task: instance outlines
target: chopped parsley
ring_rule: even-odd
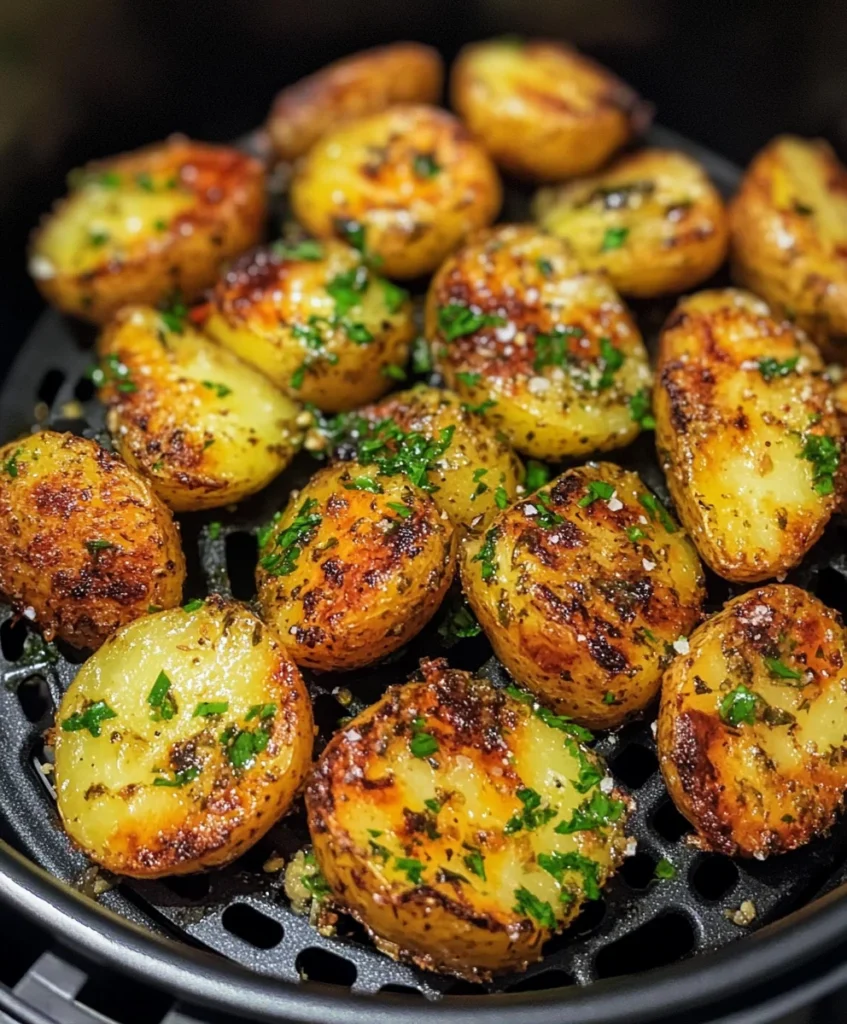
[[[345,490],[364,491],[376,494],[384,493],[383,487],[374,477],[363,476],[354,477],[350,482],[344,484]]]
[[[557,815],[557,810],[551,807],[541,808],[541,796],[533,789],[527,787],[517,790],[516,796],[523,805],[523,809],[512,816],[506,823],[504,827],[504,834],[510,835],[523,829],[531,831],[544,825]]]
[[[309,498],[304,501],[291,524],[276,535],[273,545],[273,550],[261,557],[259,561],[260,567],[273,576],[289,575],[295,571],[302,546],[310,540],[322,521],[322,517],[314,511],[318,505],[317,499]],[[260,536],[261,546],[264,547],[268,537],[267,533]]]
[[[612,691],[607,691],[604,695],[603,699],[603,703],[609,705],[614,704],[616,700],[615,695]]]
[[[278,705],[275,703],[268,703],[266,704],[257,704],[250,707],[245,717],[245,721],[249,722],[258,717],[261,722],[274,716],[278,710]]]
[[[391,851],[383,845],[376,842],[375,839],[369,839],[369,846],[373,854],[378,857],[385,864],[391,856]],[[374,834],[374,830],[369,830],[370,834]],[[382,835],[382,832],[376,832],[376,835]]]
[[[109,241],[111,236],[107,231],[100,229],[91,229],[89,232],[89,243],[95,247],[102,247]]]
[[[103,700],[90,703],[83,711],[72,714],[61,723],[62,730],[72,732],[86,730],[94,737],[99,737],[101,733],[101,722],[118,717],[116,713]]]
[[[523,886],[513,891],[516,903],[512,911],[534,919],[544,927],[552,929],[556,927],[556,920],[554,912],[549,902],[541,900]]]
[[[110,549],[116,548],[116,545],[106,540],[100,539],[93,539],[85,542],[85,546],[96,562],[97,558],[98,559],[100,552]]]
[[[571,755],[577,760],[579,773],[577,779],[573,784],[577,791],[584,794],[598,784],[603,779],[603,773],[596,763],[591,759],[575,739],[566,739],[565,745]]]
[[[269,719],[259,724],[255,730],[241,730],[232,726],[222,733],[220,739],[232,767],[237,771],[241,771],[251,766],[254,762],[256,757],[267,748],[270,738],[271,721]]]
[[[484,855],[477,849],[470,849],[469,853],[463,857],[463,862],[467,869],[473,874],[479,877],[484,881],[487,881],[485,867]]]
[[[122,362],[116,353],[111,353],[102,360],[99,366],[94,367],[89,370],[87,376],[97,388],[101,388],[108,383],[113,383],[118,391],[125,393],[133,393],[138,390],[137,385],[132,381],[128,367]]]
[[[163,306],[159,311],[159,315],[166,328],[172,332],[182,334],[188,317],[188,308],[178,291],[172,295],[169,300],[167,305]]]
[[[223,714],[229,709],[229,701],[211,701],[209,702],[201,702],[196,707],[192,717],[208,717]]]
[[[407,505],[401,503],[389,502],[386,505],[402,519],[409,519],[413,514],[413,510]]]
[[[461,639],[474,637],[481,633],[482,628],[475,618],[464,599],[459,599],[450,609],[438,628],[438,634],[444,646],[451,647]]]
[[[207,533],[210,540],[215,541],[221,536],[222,528],[222,523],[218,521],[214,521],[208,524]]]
[[[765,657],[764,662],[770,673],[775,677],[786,680],[798,680],[802,679],[802,674],[786,665],[780,659]]]
[[[426,809],[437,815],[441,809],[441,805],[438,800],[432,798],[424,800],[424,805]]]
[[[336,230],[350,245],[361,253],[365,253],[366,244],[365,231],[365,226],[355,220],[345,219],[338,219],[335,223]]]
[[[3,466],[4,471],[9,477],[14,478],[18,477],[19,470],[17,461],[19,457],[24,451],[24,447],[18,447],[13,453],[5,462]]]
[[[362,296],[367,290],[369,283],[369,276],[367,267],[360,264],[350,270],[335,276],[326,284],[326,289],[335,302],[337,317],[342,318],[353,308],[360,305]]]
[[[796,199],[792,203],[793,212],[801,216],[810,216],[814,214],[814,208]]]
[[[155,722],[172,719],[177,710],[177,706],[175,700],[170,692],[171,681],[163,669],[157,677],[147,699],[147,703],[153,709],[150,714],[151,719]]]
[[[301,876],[301,880],[304,887],[313,899],[318,902],[330,895],[331,890],[326,880],[317,866],[318,865],[313,852],[305,854],[303,863],[312,869],[309,873],[304,872]]]
[[[183,610],[187,613],[192,613],[200,609],[204,604],[204,599],[200,598],[193,599],[183,606]]]
[[[431,372],[433,368],[432,354],[427,340],[421,336],[417,336],[412,343],[412,350],[411,354],[413,371],[417,374],[425,374]]]
[[[649,390],[645,387],[640,390],[631,396],[628,403],[631,419],[639,424],[642,430],[647,430],[655,429],[656,422],[651,409],[651,400]]]
[[[654,870],[654,874],[657,879],[664,880],[669,880],[675,878],[677,874],[677,870],[671,861],[663,857],[657,863]]]
[[[407,878],[413,885],[417,885],[421,884],[424,867],[423,863],[419,859],[408,857],[396,858],[394,864],[395,869],[406,874]]]
[[[552,509],[549,493],[539,492],[535,495],[535,501],[532,503],[536,510],[535,521],[541,528],[548,530],[564,522],[564,518]]]
[[[439,748],[438,741],[435,736],[425,730],[425,718],[418,716],[412,721],[412,734],[409,743],[409,749],[414,757],[423,759],[431,756],[437,752]]]
[[[462,409],[467,412],[479,415],[483,415],[491,408],[497,405],[497,401],[493,399],[488,399],[478,404],[462,403]]]
[[[504,692],[514,699],[531,707],[534,714],[547,726],[563,732],[583,742],[590,742],[594,738],[592,733],[587,729],[574,723],[570,717],[565,715],[557,715],[544,706],[537,703],[533,694],[510,683],[504,688]]]
[[[604,336],[599,339],[601,375],[597,385],[599,390],[605,390],[612,386],[614,379],[614,375],[621,367],[625,360],[624,354],[614,346],[609,338]]]
[[[509,495],[505,488],[502,485],[497,487],[494,494],[495,502],[498,508],[502,510],[506,509],[509,504]]]
[[[490,579],[496,574],[496,546],[497,532],[496,528],[492,528],[486,534],[484,542],[477,554],[473,556],[472,561],[477,561],[481,562],[481,575],[483,582]]]
[[[719,714],[721,719],[730,726],[737,727],[742,724],[754,725],[757,704],[759,699],[757,695],[741,684],[724,696],[719,705]]]
[[[204,380],[202,384],[204,388],[214,391],[218,398],[223,398],[232,393],[232,389],[225,384]]]
[[[455,303],[451,303],[438,308],[438,326],[445,339],[450,342],[467,335],[472,334],[484,327],[493,326],[502,326],[506,324],[506,320],[499,316],[473,312],[468,306]]]
[[[601,253],[615,250],[620,248],[624,245],[629,233],[629,228],[625,227],[610,227],[605,230],[600,250]]]
[[[308,261],[318,261],[323,258],[324,250],[321,243],[312,239],[306,239],[298,243],[289,244],[279,240],[271,245],[271,250],[274,255],[282,259]]]
[[[603,481],[590,481],[588,484],[587,493],[577,503],[579,507],[587,507],[599,500],[607,500],[611,498],[614,493],[615,489],[613,484]]]
[[[459,381],[469,387],[473,387],[480,383],[482,376],[482,374],[478,372],[469,372],[464,371],[456,373],[456,376]]]
[[[536,858],[539,866],[550,874],[561,884],[564,872],[569,871],[579,873],[582,877],[582,887],[586,898],[590,900],[600,899],[600,890],[598,872],[599,866],[597,862],[577,852],[562,853],[554,850],[551,854],[539,853]]]
[[[540,256],[536,261],[537,270],[546,278],[550,278],[554,271],[553,263],[548,259]]]
[[[527,464],[526,469],[525,489],[529,493],[533,493],[548,482],[551,474],[549,468],[544,464],[536,460],[530,459]]]
[[[381,283],[384,298],[389,314],[393,315],[397,313],[409,299],[409,292],[389,280],[383,279]]]
[[[163,787],[180,788],[193,781],[201,774],[201,768],[196,766],[192,766],[176,773],[172,779],[161,776],[157,777],[152,784],[156,787]]]
[[[800,456],[813,464],[813,483],[815,491],[823,497],[832,494],[835,488],[834,478],[840,464],[840,447],[836,440],[826,435],[807,435]]]
[[[438,175],[441,171],[441,167],[432,153],[418,153],[414,156],[413,163],[413,169],[415,176],[421,179],[429,179]]]
[[[533,366],[536,373],[540,373],[546,366],[555,366],[562,367],[566,365],[570,356],[568,344],[569,337],[584,337],[584,332],[581,328],[561,325],[556,325],[552,334],[540,333],[535,336],[535,355]]]
[[[581,831],[587,831],[604,828],[620,819],[625,809],[625,804],[621,801],[610,797],[598,789],[593,793],[591,797],[580,805],[569,820],[560,822],[555,829],[556,833],[566,835]]]
[[[348,423],[351,444],[355,444],[355,458],[362,466],[375,465],[379,475],[388,476],[403,474],[416,486],[431,493],[435,488],[427,481],[427,474],[434,464],[449,448],[456,428],[453,424],[440,430],[437,438],[429,438],[418,432],[404,432],[392,419],[385,419],[373,425],[358,417]]]
[[[676,532],[677,527],[667,510],[659,499],[651,493],[647,493],[639,496],[638,501],[646,511],[652,521],[659,520],[665,531],[672,534]]]
[[[795,370],[799,361],[799,356],[795,356],[781,362],[771,357],[762,358],[758,362],[758,369],[764,379],[769,381],[777,377],[786,377]]]
[[[386,364],[382,366],[381,371],[382,375],[390,379],[401,382],[407,380],[407,375],[403,367],[396,364]]]
[[[647,535],[644,530],[637,526],[626,527],[626,533],[629,540],[634,543],[646,538]]]

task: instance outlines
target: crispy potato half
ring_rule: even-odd
[[[339,241],[330,239],[320,243],[310,240],[291,246],[279,243],[243,256],[217,283],[204,329],[212,337],[262,372],[289,396],[329,412],[345,411],[382,396],[391,386],[390,368],[404,366],[415,330],[408,293],[377,275],[362,262],[360,252]]]
[[[813,596],[794,586],[773,584],[737,596],[691,635],[689,653],[675,660],[664,676],[657,738],[662,772],[675,805],[697,829],[701,847],[732,855],[763,857],[799,847],[828,830],[842,805],[847,782],[847,712],[845,706],[847,638],[840,616]]]
[[[656,696],[672,644],[685,645],[685,637],[699,621],[706,588],[701,566],[690,539],[636,475],[606,462],[572,469],[496,517],[484,535],[467,541],[460,552],[460,567],[465,594],[497,655],[513,677],[558,713],[567,715],[589,728],[613,728],[644,707]]]
[[[114,630],[145,614],[151,606],[170,608],[180,604],[185,576],[185,562],[178,529],[168,508],[157,497],[147,482],[95,442],[69,434],[44,431],[0,447],[0,591],[17,612],[36,622],[48,640],[58,637],[77,647],[98,648]]]
[[[146,878],[188,873],[229,863],[255,843],[289,808],[309,769],[314,735],[311,704],[300,674],[274,633],[243,605],[217,597],[144,618],[121,629],[82,667],[63,698],[54,731],[56,788],[61,819],[70,837],[93,860],[117,874]]]
[[[339,236],[353,242],[381,261],[380,268],[390,277],[409,278],[432,272],[471,231],[492,223],[500,209],[502,188],[496,171],[483,149],[471,139],[463,125],[448,112],[424,105],[403,105],[346,124],[324,135],[305,157],[291,182],[291,203],[295,217],[313,235],[324,238]]]
[[[479,414],[470,411],[454,392],[421,384],[405,391],[394,393],[376,405],[368,406],[345,418],[327,440],[336,458],[346,461],[352,460],[392,471],[399,458],[405,462],[405,471],[412,481],[430,492],[437,506],[447,512],[454,524],[472,529],[481,529],[499,509],[510,505],[524,476],[523,465],[503,439]]]
[[[33,235],[29,259],[30,274],[46,299],[63,311],[99,323],[106,322],[123,304],[156,303],[177,291],[189,300],[214,283],[223,262],[260,241],[266,214],[264,169],[258,161],[232,148],[201,144],[177,136],[137,151],[90,164],[72,177],[70,194],[58,204]]]
[[[652,113],[635,92],[605,68],[565,44],[540,40],[521,43],[503,39],[495,39],[465,46],[454,65],[451,76],[451,101],[455,110],[500,167],[526,178],[554,181],[594,171],[618,149],[648,125]]]
[[[782,135],[771,142],[754,158],[730,207],[733,273],[736,280],[767,300],[777,311],[792,319],[831,355],[844,360],[847,342],[847,171],[826,142]]]
[[[422,489],[413,485],[406,475],[378,476],[375,467],[348,463],[322,468],[260,535],[260,557],[257,569],[258,598],[265,618],[276,627],[297,664],[325,671],[356,669],[378,660],[402,646],[426,624],[438,608],[454,576],[456,535],[449,519]]]
[[[647,391],[651,378],[647,356],[637,325],[604,275],[582,271],[567,244],[528,225],[504,225],[478,233],[443,264],[431,282],[426,303],[426,329],[438,367],[450,387],[506,436],[518,451],[536,458],[556,460],[624,446],[638,436],[640,414],[649,411]]]
[[[594,899],[625,856],[628,799],[614,789],[600,760],[581,743],[585,731],[533,704],[531,695],[518,689],[496,690],[488,683],[438,661],[422,663],[422,681],[390,688],[384,697],[336,734],[313,769],[306,790],[308,821],[317,860],[335,901],[366,925],[381,950],[421,966],[482,982],[496,971],[521,969],[540,958],[544,941],[574,920],[585,899]]]
[[[702,292],[681,301],[667,321],[661,337],[654,398],[657,445],[674,504],[706,563],[719,575],[736,582],[753,582],[782,574],[798,563],[819,537],[844,491],[840,465],[842,446],[841,426],[818,350],[788,322],[774,320],[767,306],[749,293],[728,289]]]
[[[439,53],[431,47],[412,42],[399,42],[359,52],[332,63],[281,91],[274,101],[267,124],[272,143],[279,157],[285,160],[293,160],[303,155],[326,132],[351,119],[376,113],[396,104],[436,104],[441,94],[444,74],[443,63]]]
[[[170,507],[180,512],[207,509],[236,502],[262,489],[289,464],[303,437],[296,423],[300,409],[259,372],[188,325],[165,320],[151,307],[124,307],[106,329],[98,345],[102,359],[97,375],[100,382],[99,397],[108,406],[107,425],[126,463],[149,478],[155,491]]]
[[[644,149],[618,159],[611,167],[592,177],[540,190],[534,201],[534,214],[542,228],[568,242],[585,270],[605,271],[619,292],[642,298],[683,291],[699,284],[715,272],[726,257],[729,236],[727,218],[722,199],[701,166],[682,152],[658,149]]]

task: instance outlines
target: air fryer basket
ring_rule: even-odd
[[[146,882],[109,878],[91,868],[61,832],[55,811],[48,758],[42,736],[81,659],[69,649],[47,647],[5,608],[0,610],[0,812],[18,850],[48,872],[38,875],[7,850],[0,849],[0,893],[46,921],[54,921],[67,936],[159,984],[170,982],[207,1001],[243,993],[240,1009],[270,1009],[272,998],[285,999],[287,1019],[347,1019],[336,1003],[323,1004],[310,983],[322,982],[361,996],[406,992],[406,1000],[368,1000],[366,1012],[392,1021],[439,1009],[506,1020],[506,1005],[486,994],[544,992],[546,996],[516,1003],[514,1021],[528,1022],[557,1002],[556,1019],[613,1020],[640,1019],[634,981],[569,993],[565,989],[644,971],[718,949],[785,916],[838,886],[846,875],[847,821],[801,851],[759,863],[697,852],[684,842],[690,829],[669,800],[659,773],[650,721],[635,722],[597,740],[615,778],[638,799],[631,829],[639,847],[597,902],[589,903],[569,931],[547,943],[545,959],[522,974],[503,977],[489,986],[475,986],[399,964],[376,951],[353,921],[342,916],[336,936],[324,937],[288,907],[277,862],[309,841],[302,811],[289,816],[237,863],[215,873]],[[0,441],[40,424],[108,440],[86,371],[92,361],[90,332],[49,311],[39,320],[0,391]],[[305,453],[272,487],[236,508],[180,517],[189,570],[186,598],[219,591],[249,601],[254,597],[255,532],[315,468]],[[407,678],[422,656],[443,655],[500,683],[505,676],[484,638],[465,640],[445,652],[434,621],[403,653],[384,664],[349,675],[307,676],[323,743],[341,718],[369,704],[391,683]],[[741,982],[738,965],[760,963],[746,974],[746,992],[753,993],[765,967],[770,972],[784,955],[799,967],[803,949],[823,951],[847,921],[844,896],[833,896],[792,931],[783,926],[704,963],[698,978],[714,977],[699,1006]],[[789,579],[836,607],[847,608],[845,526],[833,521],[824,538]],[[198,961],[98,914],[50,878],[94,895],[101,906],[152,933],[213,951],[267,979],[242,974],[222,962],[202,969],[203,983],[190,976]],[[719,158],[658,127],[647,141],[684,149],[703,162],[725,194],[733,190],[739,172]],[[612,458],[639,471],[650,486],[665,494],[650,434]],[[650,344],[669,305],[652,303],[635,309]],[[526,217],[526,194],[514,187],[508,193],[505,220]],[[688,981],[685,993],[671,991],[650,1013],[693,997],[699,987]],[[718,607],[733,591],[713,576],[709,588],[711,608]],[[673,879],[654,879],[654,864],[664,856],[677,868]],[[669,985],[678,971],[639,980],[639,987]],[[748,900],[756,910],[752,922],[741,925],[735,913]],[[408,1007],[412,993],[429,1000]]]

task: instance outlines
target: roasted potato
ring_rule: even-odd
[[[701,166],[682,152],[657,149],[645,149],[626,156],[595,176],[539,191],[534,202],[534,214],[541,227],[569,243],[585,269],[606,272],[616,289],[626,295],[649,297],[684,291],[710,277],[725,259],[728,243],[728,223],[723,201]]]
[[[456,536],[449,519],[423,490],[413,485],[406,475],[378,476],[375,467],[349,463],[323,468],[260,535],[260,557],[257,572],[258,597],[265,618],[277,628],[293,659],[300,665],[327,671],[359,668],[392,653],[416,634],[435,613],[454,576]]]
[[[303,160],[291,184],[291,205],[296,218],[310,233],[326,239],[336,234],[357,244],[379,260],[381,269],[390,277],[409,278],[432,272],[469,232],[493,222],[501,206],[501,187],[497,173],[484,151],[469,136],[463,125],[445,110],[422,106],[394,106],[383,112],[345,124],[323,136]]]
[[[584,900],[599,898],[600,888],[625,856],[627,798],[615,791],[598,758],[580,742],[585,732],[533,704],[530,694],[512,687],[504,691],[438,661],[422,664],[422,681],[390,688],[384,697],[337,733],[314,768],[306,788],[308,821],[316,858],[336,902],[363,922],[383,951],[425,967],[481,981],[496,971],[521,969],[541,957],[543,941],[575,919]]]
[[[830,355],[844,360],[847,349],[847,171],[824,141],[782,136],[773,140],[752,162],[730,207],[730,221],[733,274],[738,283],[751,289],[803,329]]]
[[[676,508],[705,561],[717,574],[736,582],[753,582],[784,574],[799,561],[819,537],[844,491],[840,464],[842,445],[841,428],[818,350],[789,323],[774,320],[765,304],[748,293],[728,289],[703,292],[681,301],[668,319],[661,337],[654,398],[657,446]]]
[[[99,323],[106,322],[123,304],[156,303],[175,292],[190,299],[214,283],[222,263],[261,240],[266,212],[264,168],[258,161],[232,148],[199,144],[179,136],[137,151],[90,164],[71,179],[72,192],[56,206],[32,237],[28,270],[46,299],[63,311]]]
[[[261,371],[290,396],[331,412],[350,409],[379,397],[391,387],[390,368],[406,364],[410,342],[416,333],[407,292],[379,277],[361,261],[360,254],[343,242],[328,240],[322,243],[310,241],[292,247],[279,243],[247,255],[237,262],[217,284],[204,328],[208,334]]]
[[[555,460],[627,445],[639,433],[639,401],[646,402],[651,377],[644,345],[634,322],[605,276],[582,271],[567,245],[527,225],[507,225],[478,233],[442,265],[429,287],[426,310],[426,329],[439,368],[451,388],[486,417],[520,452],[537,458]]]
[[[650,110],[631,89],[609,71],[565,44],[547,41],[516,42],[501,38],[465,46],[454,65],[451,77],[451,101],[455,110],[500,166],[525,178],[554,181],[594,171],[650,122]]]
[[[436,103],[441,95],[443,80],[443,63],[437,51],[420,43],[400,42],[359,52],[329,65],[282,90],[275,99],[267,124],[271,140],[279,158],[293,160],[303,155],[326,132],[351,119],[379,112],[395,104]]]
[[[93,860],[117,874],[146,877],[188,873],[228,863],[249,848],[288,810],[309,768],[314,734],[311,706],[303,681],[279,640],[252,612],[235,602],[215,597],[185,607],[148,616],[122,628],[82,667],[63,698],[54,732],[56,788],[60,815],[69,835]]]
[[[416,483],[429,490],[437,506],[447,512],[455,525],[479,530],[497,511],[513,501],[524,475],[523,467],[510,448],[480,415],[469,411],[453,392],[417,384],[411,389],[393,394],[378,404],[364,408],[345,418],[330,443],[336,458],[381,466],[393,464],[399,452],[408,454],[415,459]]]
[[[699,559],[690,540],[637,475],[606,462],[572,469],[496,517],[484,535],[472,539],[461,548],[460,565],[465,594],[497,655],[515,679],[556,711],[590,728],[612,728],[645,707],[658,692],[661,674],[674,645],[684,646],[686,636],[699,620],[706,587]]]
[[[16,611],[37,624],[47,640],[58,637],[77,647],[98,648],[114,630],[145,614],[151,606],[168,609],[180,603],[186,568],[177,525],[147,482],[128,468],[119,457],[104,450],[96,442],[68,434],[45,431],[0,447],[0,592]]]
[[[697,829],[701,847],[732,855],[763,857],[799,847],[829,829],[842,805],[847,782],[845,689],[847,685],[847,637],[839,615],[798,587],[773,584],[736,597],[691,635],[689,652],[675,660],[664,676],[657,737],[662,771],[675,805]]]
[[[296,422],[300,409],[259,372],[188,325],[165,320],[152,307],[125,307],[105,330],[98,345],[102,360],[96,375],[100,384],[99,397],[108,406],[107,425],[126,463],[149,478],[156,493],[176,511],[200,510],[234,503],[263,488],[291,461],[303,434]]]

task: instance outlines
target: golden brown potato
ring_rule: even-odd
[[[773,307],[805,330],[823,349],[843,360],[847,347],[847,171],[824,141],[782,136],[773,140],[752,162],[730,207],[733,273],[736,280],[767,300]]]
[[[847,683],[847,638],[839,615],[797,587],[773,584],[738,596],[691,635],[689,653],[676,659],[664,677],[657,737],[662,771],[674,803],[698,830],[700,846],[727,854],[762,857],[799,847],[830,828],[843,801],[847,778],[844,741],[847,727],[844,693]]]
[[[703,292],[681,301],[668,319],[661,338],[654,398],[657,444],[675,506],[705,561],[718,574],[733,581],[752,582],[784,574],[798,562],[820,536],[844,489],[839,468],[842,444],[841,428],[818,350],[788,323],[774,320],[765,304],[748,293],[728,289]]]
[[[504,225],[477,234],[442,265],[429,287],[426,310],[426,331],[438,366],[450,387],[506,436],[518,451],[537,458],[555,460],[625,446],[638,435],[640,416],[649,409],[646,390],[651,380],[646,351],[634,321],[605,276],[582,271],[566,244],[528,225]]]
[[[465,46],[453,67],[451,79],[451,101],[458,114],[499,165],[514,173],[528,178],[554,181],[594,171],[624,144],[649,124],[650,110],[631,89],[610,72],[564,43],[545,41],[516,42],[502,38]]]
[[[260,535],[260,557],[257,572],[258,597],[265,618],[276,627],[295,662],[324,671],[356,669],[382,658],[402,646],[426,624],[438,608],[453,578],[455,563],[455,534],[449,519],[423,490],[413,485],[406,475],[378,476],[375,467],[351,463],[323,468]]]
[[[661,673],[675,644],[678,648],[700,617],[705,591],[700,561],[688,537],[636,475],[606,462],[572,469],[495,518],[485,535],[468,541],[461,550],[460,566],[465,593],[496,654],[515,679],[556,711],[590,728],[612,728],[646,706],[659,690]]]
[[[196,143],[177,136],[162,143],[86,166],[72,182],[71,194],[59,203],[33,236],[28,269],[44,297],[63,311],[103,324],[125,303],[156,303],[176,292],[191,299],[214,282],[223,262],[258,242],[263,232],[266,210],[264,169],[258,161],[231,148]]]
[[[145,614],[151,607],[170,608],[180,604],[186,568],[178,531],[170,512],[155,495],[148,483],[92,440],[47,431],[11,442],[0,449],[0,591],[17,612],[37,623],[47,640],[56,636],[78,647],[98,648],[115,629]]]
[[[418,485],[430,491],[437,506],[446,511],[455,525],[479,530],[500,509],[512,503],[524,475],[523,467],[510,448],[481,416],[468,410],[453,392],[417,384],[411,389],[393,394],[378,404],[361,409],[337,425],[329,441],[337,458],[389,468],[400,458],[406,460],[406,471]]]
[[[683,153],[669,150],[645,149],[623,157],[598,175],[539,191],[534,202],[534,213],[542,228],[568,242],[585,270],[605,271],[616,288],[622,293],[645,298],[687,290],[711,276],[725,259],[728,242],[728,223],[723,201],[701,166]]]
[[[379,397],[391,387],[390,367],[404,366],[415,330],[407,293],[369,270],[354,249],[334,239],[319,243],[308,241],[292,247],[279,243],[244,256],[224,276],[215,289],[205,329],[208,334],[261,371],[290,396],[330,412],[350,409]]]
[[[604,765],[581,742],[585,731],[533,704],[530,694],[513,687],[502,690],[438,661],[422,664],[422,681],[390,688],[384,697],[337,733],[313,770],[306,791],[308,819],[316,857],[335,900],[368,927],[381,950],[423,966],[482,982],[494,971],[523,969],[541,956],[543,942],[574,920],[585,899],[594,899],[625,856],[627,801],[604,777]]]
[[[469,232],[493,222],[501,206],[501,187],[497,173],[484,151],[469,136],[463,125],[447,111],[421,106],[394,106],[383,112],[345,124],[323,136],[304,159],[292,181],[291,202],[296,219],[317,237],[343,236],[379,260],[381,269],[390,277],[409,278],[432,272]]]
[[[268,131],[277,154],[284,160],[292,160],[303,155],[326,132],[351,119],[379,112],[395,104],[436,103],[441,95],[443,80],[443,63],[438,52],[430,47],[415,42],[400,42],[362,51],[330,64],[281,91],[275,100],[268,119]]]
[[[156,493],[177,512],[204,509],[235,503],[266,486],[291,460],[300,443],[302,432],[295,422],[301,410],[260,373],[223,348],[211,342],[188,324],[165,320],[152,307],[125,307],[106,329],[98,344],[102,360],[96,375],[100,387],[99,396],[109,408],[106,422],[120,452],[129,465],[149,478]]]
[[[60,816],[69,835],[92,859],[115,873],[148,878],[196,871],[228,863],[249,848],[288,810],[310,766],[314,733],[311,705],[303,681],[277,637],[252,612],[235,602],[216,597],[143,618],[119,630],[81,669],[62,700],[54,730],[56,786]]]

